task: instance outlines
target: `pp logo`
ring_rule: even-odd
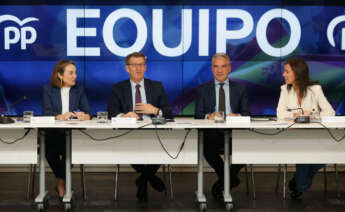
[[[18,43],[20,41],[21,46],[21,50],[26,50],[27,46],[27,44],[31,44],[35,42],[37,37],[37,33],[35,29],[32,27],[28,27],[30,26],[23,27],[24,24],[34,21],[38,21],[39,19],[33,17],[29,17],[22,20],[22,21],[16,17],[11,15],[1,15],[0,18],[0,23],[7,21],[12,21],[17,23],[17,24],[22,27],[20,29],[14,26],[9,26],[4,28],[4,48],[5,50],[9,50],[11,45],[14,44]]]
[[[345,15],[341,15],[343,16],[339,16],[333,19],[328,26],[327,31],[327,37],[330,44],[334,47],[335,47],[335,43],[333,35],[335,27],[340,23],[343,22],[345,22]],[[342,28],[341,35],[341,50],[345,50],[345,28]]]

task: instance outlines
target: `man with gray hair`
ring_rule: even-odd
[[[218,112],[223,111],[225,116],[246,116],[250,115],[250,110],[249,108],[247,91],[244,85],[230,80],[228,76],[231,70],[230,57],[224,53],[218,53],[212,56],[212,69],[214,80],[205,83],[199,86],[197,90],[197,94],[195,106],[195,119],[206,119],[213,120]],[[224,131],[220,129],[204,130],[204,155],[206,160],[215,171],[219,179],[213,184],[212,190],[212,194],[216,200],[222,200],[224,187],[224,163],[220,155],[224,146]],[[244,165],[241,164],[237,165],[231,165],[230,170],[230,179],[231,177],[230,189],[239,185],[240,183],[239,179],[237,175],[240,170]],[[231,153],[231,144],[230,146],[230,155]]]

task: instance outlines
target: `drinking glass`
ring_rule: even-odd
[[[23,114],[23,122],[28,123],[32,122],[31,121],[31,117],[33,117],[34,113],[33,111],[24,111]]]
[[[102,111],[98,112],[97,113],[97,122],[102,123],[107,123],[108,119],[108,112]]]

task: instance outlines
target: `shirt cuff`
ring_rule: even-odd
[[[114,118],[119,118],[125,113],[120,113]]]

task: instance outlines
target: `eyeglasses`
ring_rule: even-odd
[[[128,66],[137,67],[141,68],[146,66],[146,64],[144,63],[138,64],[134,63],[132,64],[127,64]]]

